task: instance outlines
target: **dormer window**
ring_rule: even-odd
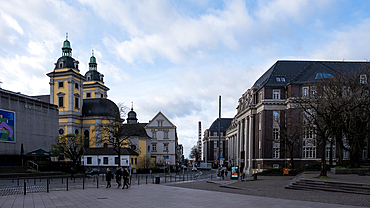
[[[332,78],[332,75],[328,73],[318,73],[317,72],[316,77],[315,79],[330,78]]]
[[[362,74],[364,75],[360,75],[360,83],[362,84],[366,84],[367,82],[367,78],[366,74]]]
[[[279,82],[285,82],[285,80],[286,82],[285,77],[281,76],[276,76],[276,81]]]
[[[59,65],[59,68],[63,68],[63,64],[62,61]]]

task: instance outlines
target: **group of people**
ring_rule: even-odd
[[[124,183],[123,184],[122,189],[124,189],[126,185],[127,189],[128,189],[130,185],[129,182],[129,175],[130,177],[129,171],[125,168],[118,167],[118,168],[114,176],[113,174],[109,168],[107,168],[106,175],[107,187],[105,188],[110,188],[111,186],[111,180],[114,179],[115,176],[116,180],[116,181],[118,185],[117,188],[121,187],[121,182],[123,178]]]
[[[227,168],[220,168],[219,170],[218,168],[217,175],[217,176],[222,178],[223,179],[224,179],[226,175],[227,178],[228,172]]]

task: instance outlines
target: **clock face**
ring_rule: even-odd
[[[62,135],[64,134],[64,130],[63,129],[59,129],[59,134]]]

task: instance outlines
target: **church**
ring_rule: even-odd
[[[112,101],[107,98],[109,89],[104,82],[104,75],[98,72],[96,58],[93,51],[89,64],[89,69],[83,76],[79,69],[79,61],[72,57],[72,47],[67,35],[62,48],[62,55],[54,65],[54,70],[46,75],[50,78],[50,95],[38,96],[38,98],[50,103],[56,105],[59,111],[59,127],[58,132],[60,136],[68,134],[83,134],[85,137],[84,148],[91,154],[103,148],[112,148],[107,144],[103,144],[99,137],[97,128],[102,124],[110,122],[110,120],[120,114],[118,106]],[[135,150],[130,145],[125,148],[130,148],[129,155],[126,155],[128,161],[136,161],[141,157],[146,157],[151,155],[146,151],[137,151],[141,149],[145,150],[150,148],[150,138],[146,135],[138,138],[137,135],[133,135],[135,142]],[[136,120],[136,114],[132,108],[128,115],[127,123],[133,119]],[[118,159],[113,158],[113,162],[108,164],[114,166],[114,161]],[[96,161],[97,165],[103,166]],[[95,158],[99,162],[99,158]],[[94,161],[90,164],[93,165]]]

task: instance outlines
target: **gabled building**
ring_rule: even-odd
[[[263,74],[239,99],[235,117],[226,133],[226,139],[228,142],[228,149],[230,165],[239,166],[241,171],[251,173],[253,168],[261,170],[270,167],[290,167],[289,155],[285,152],[285,146],[279,142],[280,129],[280,125],[290,119],[295,119],[300,123],[298,114],[294,114],[296,107],[292,104],[291,100],[297,97],[302,97],[307,96],[314,92],[312,84],[319,79],[328,78],[336,72],[344,69],[357,70],[370,67],[370,62],[319,61],[277,61],[274,65]],[[295,167],[300,167],[317,162],[321,156],[316,141],[316,135],[313,133],[308,133],[301,136],[293,155],[294,159]],[[343,151],[343,157],[348,159],[348,154]],[[365,148],[368,153],[369,149],[368,141]],[[287,129],[294,127],[288,125]],[[338,150],[334,151],[339,154]]]
[[[156,164],[162,165],[165,163],[169,165],[175,165],[178,160],[177,148],[178,144],[178,140],[176,128],[177,128],[162,112],[158,112],[156,116],[153,117],[145,127],[146,132],[151,138],[151,155],[156,158]]]

